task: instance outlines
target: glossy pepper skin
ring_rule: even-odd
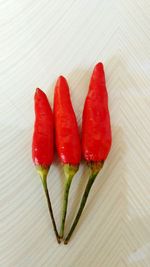
[[[105,79],[104,69],[102,63],[98,63],[95,67],[93,72],[91,78],[89,89],[85,102],[83,113],[82,124],[82,151],[84,158],[88,164],[90,171],[90,175],[83,195],[81,201],[80,206],[72,225],[68,234],[64,241],[65,244],[67,244],[73,233],[82,213],[92,186],[100,170],[101,170],[110,150],[112,138],[111,133],[110,119],[108,107],[108,98]]]
[[[106,159],[111,147],[111,133],[110,118],[108,108],[108,96],[106,86],[104,70],[102,63],[98,63],[95,67],[92,75],[87,96],[85,102],[83,114],[82,125],[82,152],[84,157],[87,162],[96,162],[103,161]]]
[[[53,226],[54,231],[56,236],[57,242],[60,243],[60,239],[58,233],[54,217],[50,199],[48,191],[47,182],[47,177],[49,170],[51,164],[53,160],[54,148],[54,137],[53,130],[54,132],[53,120],[53,116],[51,108],[46,95],[41,89],[37,88],[35,94],[34,98],[35,108],[35,120],[33,137],[32,146],[32,158],[42,182],[50,214]]]
[[[60,76],[57,81],[55,88],[54,103],[54,107],[55,129],[55,138],[57,151],[61,162],[64,164],[68,164],[77,165],[80,163],[81,155],[81,148],[78,127],[74,111],[72,105],[70,97],[69,89],[68,84],[66,80],[63,76]]]
[[[35,119],[34,130],[32,146],[32,158],[35,165],[39,165],[45,167],[50,167],[51,164],[53,160],[54,150],[54,135],[53,130],[54,132],[53,120],[53,116],[51,108],[46,95],[41,89],[37,88],[36,91],[34,98],[35,106]]]
[[[76,119],[74,111],[72,105],[70,97],[69,88],[66,79],[62,76],[60,76],[57,81],[55,88],[54,101],[54,110],[55,132],[55,139],[57,151],[61,162],[63,165],[65,177],[64,190],[63,204],[62,211],[62,216],[60,234],[61,239],[64,234],[65,222],[67,210],[69,191],[73,177],[78,169],[81,157],[81,149],[79,133]]]

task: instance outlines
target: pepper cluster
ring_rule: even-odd
[[[41,178],[47,201],[49,210],[53,225],[54,230],[58,243],[64,238],[64,243],[67,244],[79,220],[87,200],[91,188],[97,175],[102,168],[110,150],[112,140],[111,133],[110,119],[108,107],[108,97],[105,79],[104,68],[102,63],[98,63],[95,67],[91,77],[88,93],[84,105],[82,121],[82,137],[80,142],[79,132],[76,118],[70,98],[69,87],[66,79],[62,76],[59,77],[56,83],[54,95],[54,108],[53,113],[46,95],[41,89],[36,89],[34,100],[35,100],[35,120],[32,147],[32,157],[37,170]],[[63,166],[65,178],[64,187],[64,195],[63,199],[61,223],[60,233],[58,233],[53,213],[47,185],[47,177],[49,169],[53,161],[54,149],[54,145],[55,143],[59,158]],[[64,233],[68,202],[69,191],[73,177],[78,170],[81,158],[82,155],[90,170],[90,174],[79,208],[69,232],[65,238],[64,237]]]

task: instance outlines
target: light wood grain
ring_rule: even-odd
[[[0,267],[7,267],[96,267],[150,267],[150,261],[150,140],[149,136],[150,126],[150,6],[149,0],[105,0],[78,0],[74,1],[56,0],[31,1],[1,0],[0,5],[0,149],[0,167]],[[68,246],[60,246],[56,243],[51,224],[41,183],[37,175],[31,160],[31,142],[34,118],[33,105],[33,97],[35,88],[40,87],[48,94],[51,104],[53,100],[53,88],[58,75],[62,74],[66,76],[70,86],[72,99],[80,127],[84,101],[87,91],[91,72],[95,64],[100,61],[104,62],[108,89],[113,138],[112,148],[102,173],[98,176],[79,224]],[[60,221],[60,210],[62,195],[62,189],[64,176],[60,165],[56,163],[52,166],[49,176],[49,187],[58,226]],[[68,230],[86,183],[86,167],[81,165],[80,171],[74,179],[71,189],[67,225]]]

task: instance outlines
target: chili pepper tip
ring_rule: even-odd
[[[66,78],[64,76],[60,75],[57,80],[56,86],[58,87],[63,86],[63,83],[67,84]]]
[[[99,62],[100,63],[97,63],[95,67],[93,72],[98,71],[99,72],[103,72],[104,71],[104,67],[103,63]]]
[[[41,92],[43,91],[39,88],[36,88],[36,93]]]

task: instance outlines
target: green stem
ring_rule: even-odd
[[[60,233],[60,237],[62,238],[64,234],[64,230],[66,217],[67,211],[68,201],[69,193],[70,185],[71,187],[72,178],[68,179],[65,179],[64,192],[63,200],[62,215],[61,224]]]
[[[50,198],[47,185],[47,176],[49,169],[50,168],[45,168],[41,166],[37,166],[36,168],[38,173],[40,176],[43,186],[45,194],[47,201],[49,211],[52,222],[53,227],[56,238],[58,243],[62,242],[60,240],[60,239],[57,229],[55,220],[53,212]]]
[[[103,165],[103,162],[99,162],[97,163],[91,163],[89,167],[90,167],[91,173],[87,184],[83,195],[81,201],[79,209],[75,218],[72,225],[70,230],[67,236],[64,241],[64,244],[67,244],[73,233],[80,218],[86,203],[90,190],[94,182],[97,175],[101,169]]]
[[[65,178],[64,191],[63,201],[62,212],[61,224],[60,231],[60,238],[63,238],[65,226],[65,222],[67,213],[68,202],[69,192],[71,184],[73,177],[77,171],[78,170],[78,166],[74,166],[69,164],[65,164],[64,167]]]

